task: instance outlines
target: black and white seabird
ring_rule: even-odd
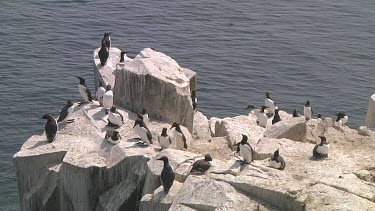
[[[119,143],[121,138],[121,137],[118,131],[107,131],[105,137],[106,140],[111,143],[115,145]]]
[[[321,140],[320,144],[316,145],[313,150],[313,157],[317,158],[328,157],[328,154],[330,146],[327,142],[325,136],[319,136]]]
[[[241,142],[237,143],[237,154],[239,151],[242,157],[243,157],[243,161],[241,165],[247,164],[253,161],[253,157],[254,151],[253,149],[248,142],[248,137],[246,135],[242,134],[242,138]]]
[[[141,119],[147,124],[149,121],[148,114],[145,112],[147,112],[145,108],[143,108],[141,113],[137,113],[137,117],[140,119]]]
[[[308,100],[307,100],[305,105],[304,108],[304,114],[306,121],[310,120],[312,117],[313,111],[310,105],[310,101]]]
[[[293,113],[293,117],[300,117],[300,115],[298,114],[296,109],[294,109]]]
[[[108,110],[112,108],[113,104],[113,93],[111,87],[111,85],[107,85],[106,90],[106,91],[103,96],[103,106],[106,111],[106,114]]]
[[[279,109],[275,109],[274,115],[272,120],[272,124],[276,124],[277,122],[281,121],[281,119],[279,113]]]
[[[108,50],[110,50],[111,45],[111,41],[110,34],[112,34],[112,32],[108,33],[104,33],[104,35],[102,41],[103,42],[104,42],[106,47],[107,47]]]
[[[271,157],[269,161],[269,167],[281,170],[284,170],[286,165],[285,166],[285,162],[283,158],[279,154],[279,149],[277,149]]]
[[[345,125],[347,123],[348,119],[348,116],[344,113],[346,112],[338,112],[340,113],[336,114],[337,117],[336,122],[337,122],[342,125]]]
[[[274,114],[275,113],[276,105],[272,99],[271,100],[270,93],[268,92],[264,93],[266,94],[265,104],[263,104],[269,108],[267,109],[270,113]]]
[[[45,129],[46,137],[48,142],[51,143],[55,140],[58,129],[58,127],[56,119],[54,118],[49,114],[45,114],[42,118],[47,120],[47,123],[45,125]]]
[[[172,143],[172,141],[170,137],[168,136],[167,132],[167,128],[163,128],[162,131],[161,135],[159,137],[158,135],[158,140],[161,147],[161,149],[165,149],[169,148],[169,147]]]
[[[77,76],[76,76],[80,81],[78,85],[79,91],[84,100],[84,102],[92,102],[93,99],[90,91],[87,86],[85,82],[85,79],[81,77]],[[82,104],[81,102],[80,104]]]
[[[99,58],[101,63],[101,66],[105,66],[106,63],[109,56],[109,50],[106,46],[106,44],[104,40],[102,40],[101,44],[101,48],[98,53]]]
[[[108,115],[108,126],[112,126],[119,127],[123,125],[124,123],[124,119],[121,113],[118,112],[115,106],[112,106],[110,111]]]
[[[133,128],[135,128],[135,129],[137,133],[141,138],[144,144],[148,145],[153,144],[152,140],[152,136],[150,131],[144,122],[140,119],[136,119]]]
[[[161,179],[162,185],[164,189],[164,193],[167,194],[172,186],[175,178],[175,174],[174,173],[173,168],[169,163],[168,157],[164,156],[156,160],[161,160],[164,162],[164,166],[162,171],[161,174]]]
[[[197,103],[196,90],[192,90],[191,96],[193,105],[193,110],[196,111],[197,107]]]
[[[175,139],[176,143],[176,149],[186,149],[188,148],[185,135],[184,134],[181,129],[179,124],[175,122],[171,125],[173,126],[169,129],[175,128],[172,133],[172,137]]]
[[[120,59],[119,63],[124,63],[124,57],[127,52],[123,51],[121,51],[120,55]]]
[[[67,103],[60,112],[59,117],[57,121],[57,123],[61,123],[59,122],[66,123],[71,123],[75,120],[73,119],[69,119],[69,117],[73,114],[74,108],[74,104],[72,100],[70,98],[68,101],[67,99]]]
[[[106,91],[106,90],[103,85],[102,81],[99,78],[99,85],[96,95],[97,99],[99,102],[100,106],[104,105],[103,104],[103,97]]]
[[[209,154],[206,154],[204,159],[198,160],[194,162],[191,171],[190,169],[190,173],[203,173],[207,171],[211,166],[212,158]]]
[[[264,127],[268,126],[267,125],[268,118],[270,118],[274,115],[271,113],[265,113],[265,108],[266,110],[267,106],[263,106],[259,109],[252,105],[248,105],[246,109],[245,110],[253,109],[252,110],[252,112],[256,115],[257,119],[256,122],[259,126]]]

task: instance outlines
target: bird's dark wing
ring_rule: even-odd
[[[46,136],[49,143],[51,143],[55,138],[57,131],[57,125],[55,124],[48,124],[48,122],[45,126]]]
[[[137,113],[137,118],[141,119],[143,122],[143,115],[142,115],[139,113]]]
[[[240,151],[240,143],[238,143],[237,146],[237,151],[235,152],[239,153]]]
[[[285,169],[285,165],[286,167],[284,159],[280,156],[278,156],[275,160],[277,161],[275,162],[281,163],[281,167],[278,169],[282,170]]]
[[[64,106],[64,107],[60,112],[59,118],[58,118],[57,122],[61,122],[62,121],[67,117],[69,113],[68,111],[69,107],[68,106]]]
[[[182,134],[182,138],[184,143],[184,148],[187,149],[188,148],[185,135],[182,133],[180,134]]]
[[[82,85],[84,86],[89,99],[90,102],[91,100],[91,103],[93,99],[91,93],[86,84]]]
[[[190,172],[203,172],[207,171],[210,167],[211,166],[210,163],[203,160],[199,160],[195,162],[194,162],[193,166]]]
[[[123,123],[124,123],[124,119],[122,114],[117,111],[115,113],[119,114]]]
[[[175,177],[175,175],[171,167],[169,165],[164,167],[161,173],[161,178],[165,192],[166,191],[167,193],[173,184]]]
[[[147,128],[146,127],[147,131],[147,137],[151,144],[153,144],[152,139],[152,135],[149,129]]]
[[[170,137],[168,138],[170,143],[171,145],[172,143],[172,141]]]

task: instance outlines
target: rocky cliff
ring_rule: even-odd
[[[44,134],[31,136],[14,156],[20,200],[22,210],[80,211],[151,210],[300,210],[375,210],[375,168],[373,154],[375,147],[375,136],[370,132],[366,133],[335,124],[330,118],[314,119],[307,122],[302,118],[293,118],[286,112],[280,111],[282,121],[274,125],[269,124],[267,128],[256,126],[256,119],[254,113],[221,119],[213,117],[209,119],[198,111],[192,119],[191,129],[182,128],[188,140],[189,147],[187,151],[168,149],[160,151],[157,141],[157,136],[164,127],[170,128],[170,122],[151,118],[148,125],[154,138],[154,145],[147,147],[137,145],[137,135],[132,128],[137,114],[121,107],[119,111],[124,116],[125,124],[118,130],[122,137],[121,142],[116,145],[109,144],[103,137],[108,129],[106,112],[96,102],[76,107],[73,117],[76,122],[69,124],[60,124],[58,138],[50,145],[45,139]],[[232,145],[240,141],[241,134],[247,134],[251,145],[256,150],[254,162],[248,165],[241,166],[238,155],[233,152]],[[161,161],[155,160],[163,155],[168,156],[175,172],[176,180],[167,196],[161,189],[160,175],[163,165]],[[213,165],[205,175],[189,175],[190,165],[206,153],[210,153],[213,158]],[[320,160],[312,159],[312,151],[320,135],[325,135],[331,147],[328,158]],[[268,158],[278,148],[286,163],[286,168],[282,171],[267,167]],[[106,78],[106,83],[119,83],[116,71],[124,72],[124,69],[112,68],[110,75],[111,64],[108,70],[95,70],[96,77]],[[114,51],[112,58],[114,62],[119,59]],[[189,91],[183,91],[182,99]],[[154,52],[147,49],[145,54]],[[128,71],[137,71],[129,68]]]

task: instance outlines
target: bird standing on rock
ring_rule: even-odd
[[[109,55],[109,50],[106,46],[106,44],[104,40],[102,40],[101,44],[101,48],[98,53],[98,54],[100,61],[102,67],[105,66],[106,63],[108,59]]]
[[[104,105],[103,104],[103,97],[106,91],[106,90],[103,86],[103,84],[101,80],[99,78],[99,85],[96,95],[97,99],[99,102],[100,106]]]
[[[281,121],[281,119],[279,113],[279,109],[275,109],[275,112],[272,120],[272,124],[276,124],[277,122]]]
[[[85,79],[81,77],[77,76],[76,76],[80,81],[78,85],[79,91],[84,100],[85,101],[78,104],[80,104],[88,102],[92,102],[93,100],[91,93],[88,88],[85,82]]]
[[[66,123],[71,123],[75,120],[73,119],[69,119],[69,117],[73,114],[74,108],[74,104],[72,100],[70,99],[66,101],[68,102],[67,103],[60,112],[59,119],[58,117],[57,123],[61,123],[59,122]]]
[[[212,158],[209,154],[206,154],[204,159],[198,160],[194,162],[191,171],[190,169],[190,173],[203,173],[207,171],[211,166]]]
[[[108,115],[108,126],[110,126],[121,127],[124,123],[124,119],[122,115],[117,110],[115,106],[112,106],[110,111]]]
[[[152,141],[152,136],[150,131],[144,122],[140,119],[136,119],[135,123],[133,127],[136,131],[137,133],[141,138],[142,142],[148,146],[154,143]]]
[[[106,115],[108,112],[108,110],[112,108],[113,104],[113,93],[111,89],[111,85],[107,85],[105,94],[103,96],[103,106],[106,111]]]
[[[266,94],[265,104],[263,104],[269,108],[267,110],[273,114],[275,114],[276,105],[272,99],[271,100],[270,93],[268,92],[264,93]]]
[[[286,165],[285,166],[285,162],[284,160],[279,154],[279,149],[277,149],[274,153],[274,155],[270,158],[269,163],[269,167],[276,168],[274,169],[284,170]]]
[[[336,122],[337,122],[342,125],[345,125],[347,123],[348,119],[348,116],[344,113],[346,112],[340,112],[336,115],[337,117]]]
[[[156,160],[161,160],[164,162],[164,166],[162,171],[161,174],[161,179],[162,185],[164,189],[164,193],[167,194],[172,186],[175,178],[175,173],[174,175],[173,167],[169,164],[169,160],[168,157],[164,156]]]
[[[161,135],[159,137],[158,135],[158,140],[161,147],[161,149],[165,149],[169,148],[169,147],[172,143],[171,138],[168,136],[167,132],[167,128],[163,128],[162,131]]]
[[[310,101],[308,100],[307,100],[305,105],[304,108],[304,114],[306,121],[310,120],[312,117],[313,111],[310,105]]]
[[[110,34],[112,34],[112,32],[108,32],[110,33],[104,33],[104,35],[102,41],[103,42],[104,42],[106,47],[107,47],[108,50],[110,50],[111,45],[111,41]]]
[[[270,118],[274,115],[271,113],[265,113],[265,108],[266,110],[267,106],[263,106],[259,109],[252,105],[248,105],[246,109],[245,110],[253,109],[252,110],[257,118],[256,123],[260,126],[265,128],[267,125],[268,118]]]
[[[254,151],[253,149],[248,142],[248,138],[246,135],[242,134],[242,138],[241,142],[240,142],[234,145],[237,145],[237,154],[239,151],[242,157],[243,157],[243,161],[241,164],[241,165],[248,164],[253,161]]]
[[[197,103],[196,90],[192,90],[191,96],[193,104],[193,110],[196,111],[197,109]]]
[[[321,140],[320,144],[316,145],[313,150],[313,157],[317,158],[328,157],[328,154],[330,146],[327,142],[325,136],[319,136]]]
[[[169,129],[175,128],[175,129],[172,133],[172,138],[173,136],[176,142],[176,149],[186,149],[188,148],[185,135],[184,134],[181,129],[180,125],[179,124],[175,122],[176,123],[173,123],[171,128]]]
[[[300,115],[298,114],[296,109],[294,109],[293,114],[292,116],[295,117],[300,117]]]
[[[51,143],[55,140],[58,129],[58,127],[56,119],[49,114],[45,114],[42,118],[47,120],[47,123],[45,125],[45,129],[46,137],[48,142]]]
[[[115,145],[119,143],[121,138],[121,137],[118,131],[107,131],[106,136],[105,134],[105,139],[109,142]]]

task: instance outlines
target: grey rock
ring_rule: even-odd
[[[375,94],[374,94],[370,97],[369,102],[368,109],[365,121],[365,126],[367,126],[369,128],[375,128]]]
[[[270,138],[285,138],[300,142],[304,142],[306,141],[307,131],[307,126],[304,117],[298,117],[294,118],[293,118],[281,121],[275,124],[268,128],[267,129],[265,133],[265,137]]]

